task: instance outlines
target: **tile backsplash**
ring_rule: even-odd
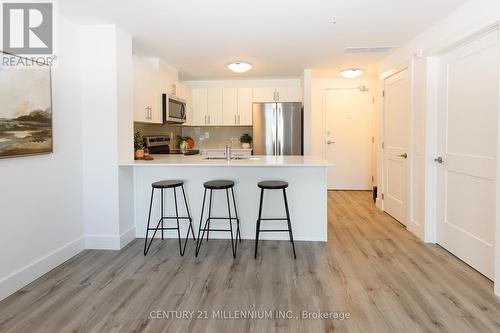
[[[194,126],[187,126],[185,127],[176,125],[164,124],[156,124],[134,123],[134,131],[140,130],[143,135],[173,135],[173,139],[172,143],[176,146],[176,137],[180,135],[184,137],[189,136],[194,140],[196,149],[223,148],[227,143],[231,143],[233,148],[240,148],[241,146],[239,139],[243,133],[247,133],[252,135],[252,126],[202,126],[198,127]],[[171,147],[172,148],[179,148],[177,147]]]
[[[233,148],[240,148],[241,145],[239,140],[242,134],[247,133],[252,135],[252,126],[222,126],[218,127],[214,126],[206,126],[196,127],[182,127],[182,136],[190,136],[195,142],[195,148],[207,149],[208,148],[223,148],[226,144],[230,143]]]

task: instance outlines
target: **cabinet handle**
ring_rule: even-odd
[[[204,115],[204,122],[206,126],[207,123],[207,115]]]
[[[234,118],[234,124],[237,124],[237,116],[235,113]]]
[[[238,124],[241,124],[240,116],[238,113]]]
[[[276,101],[279,101],[280,100],[279,91],[278,90],[276,91],[277,97]]]
[[[210,126],[211,122],[211,115],[208,115],[208,123]]]

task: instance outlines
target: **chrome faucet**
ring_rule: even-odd
[[[230,144],[227,144],[225,147],[225,152],[226,160],[229,161],[232,159],[232,148]]]

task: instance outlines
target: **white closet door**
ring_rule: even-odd
[[[407,225],[408,195],[408,161],[409,157],[408,152],[410,133],[410,88],[408,74],[408,70],[404,70],[386,79],[384,83],[384,155],[384,210],[396,219],[402,224]]]
[[[438,160],[438,243],[492,280],[494,272],[494,260],[496,153],[498,105],[498,32],[495,31],[474,40],[451,51],[440,59],[440,88],[438,152],[443,161]]]

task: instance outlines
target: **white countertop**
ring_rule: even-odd
[[[193,149],[197,149],[201,151],[225,151],[225,147],[221,147],[223,148],[195,148]],[[254,149],[252,148],[232,148],[232,151],[251,151]]]
[[[178,155],[150,155],[155,159],[151,161],[138,160],[128,163],[118,164],[121,166],[138,166],[142,167],[149,166],[194,166],[198,167],[203,166],[214,167],[212,166],[231,167],[325,167],[332,166],[332,164],[322,158],[310,156],[252,156],[248,158],[227,161],[224,159],[205,159],[206,155],[194,155],[190,156]]]

